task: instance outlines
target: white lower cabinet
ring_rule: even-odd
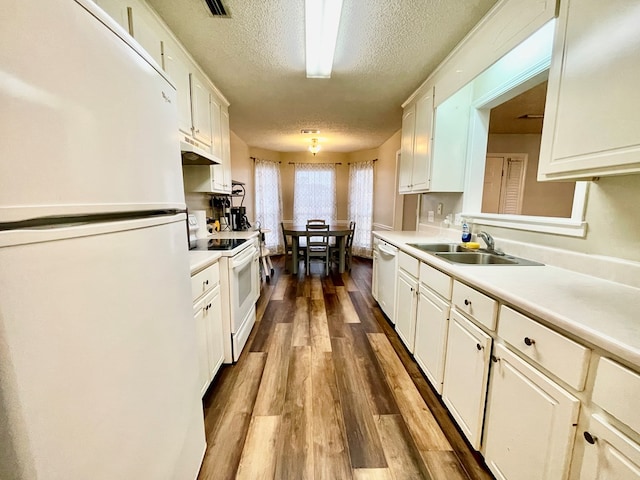
[[[194,321],[196,330],[199,365],[199,383],[201,395],[205,393],[224,360],[224,353],[221,293],[219,267],[219,263],[215,263],[192,275],[191,279],[192,295],[194,302]]]
[[[441,395],[444,373],[445,355],[450,307],[448,302],[440,298],[421,284],[419,292],[415,333],[414,358],[433,387]]]
[[[494,353],[485,429],[484,450],[485,461],[498,480],[558,480],[567,478],[568,474],[580,404],[579,400],[501,345],[497,345]]]
[[[492,338],[452,308],[449,325],[442,397],[445,404],[474,449],[479,449],[481,439]]]
[[[612,426],[600,415],[595,414],[591,417],[588,429],[582,436],[585,443],[582,467],[579,480],[640,480],[640,446]]]
[[[399,252],[398,269],[396,307],[396,321],[395,328],[400,338],[406,347],[412,354],[414,351],[416,316],[417,312],[418,292],[419,261],[403,252]]]

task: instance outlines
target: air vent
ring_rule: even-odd
[[[213,16],[222,16],[227,17],[228,15],[227,11],[222,2],[222,0],[205,0],[205,1],[211,12]]]

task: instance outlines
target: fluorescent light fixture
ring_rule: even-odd
[[[306,58],[306,78],[330,78],[331,74],[336,43],[342,7],[342,0],[305,0]]]

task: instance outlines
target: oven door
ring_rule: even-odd
[[[238,332],[242,322],[247,317],[247,313],[253,308],[259,296],[259,254],[256,245],[252,244],[230,259],[229,266],[230,289],[231,295],[231,333],[234,334]]]

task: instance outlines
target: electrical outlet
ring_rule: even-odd
[[[428,222],[434,223],[434,211],[429,211],[428,214]]]
[[[443,209],[443,205],[442,203],[438,203],[437,208],[437,213],[439,216],[442,215]]]

